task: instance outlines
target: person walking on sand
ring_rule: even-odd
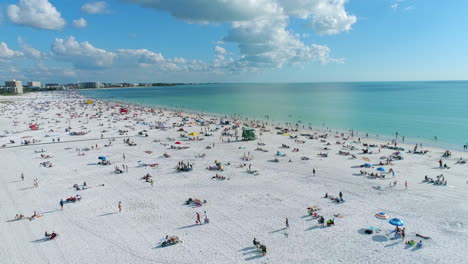
[[[405,236],[405,229],[404,227],[401,231],[402,242],[403,240],[404,242]]]
[[[405,189],[409,188],[408,187],[408,183],[409,182],[405,181]]]
[[[125,162],[126,158],[125,153],[123,153],[123,159]]]
[[[154,180],[152,178],[150,182],[151,186],[152,188],[153,186]]]
[[[21,173],[21,180],[24,181],[24,173]]]
[[[121,213],[122,209],[122,206],[121,201],[119,201],[118,206],[119,213]]]
[[[285,219],[286,228],[289,229],[290,228],[288,218]]]
[[[313,176],[315,176],[316,172],[315,168],[313,168]]]
[[[196,224],[202,224],[201,221],[200,215],[197,211],[196,213],[197,219]]]
[[[340,190],[339,195],[340,199],[342,199],[342,192]]]
[[[62,211],[63,209],[64,202],[62,198],[59,203],[61,208]]]

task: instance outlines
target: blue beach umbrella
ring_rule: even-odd
[[[380,167],[376,169],[378,170],[376,171],[384,172],[385,170],[385,168],[381,167]]]
[[[372,165],[368,163],[366,163],[362,166],[367,167],[372,167]]]
[[[106,157],[104,156],[99,156],[98,159],[104,161],[106,161]]]
[[[405,223],[401,220],[397,218],[392,218],[394,219],[389,220],[389,222],[391,225],[398,226],[403,226],[404,224]]]

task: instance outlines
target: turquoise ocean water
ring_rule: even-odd
[[[264,119],[269,114],[270,120],[296,122],[300,121],[304,125],[312,124],[315,128],[330,128],[342,130],[353,129],[362,133],[368,132],[373,138],[377,135],[391,137],[398,131],[399,135],[407,137],[405,142],[420,143],[461,149],[468,141],[468,80],[440,82],[386,82],[320,83],[256,84],[209,84],[138,88],[87,90],[80,91],[83,95],[97,99],[121,101],[151,106],[161,106],[203,112],[222,114],[236,114],[252,118]],[[436,143],[434,136],[438,138]]]

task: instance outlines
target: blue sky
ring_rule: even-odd
[[[103,81],[108,82],[278,82],[341,81],[459,80],[468,80],[468,36],[467,1],[405,0],[176,0],[113,0],[97,1],[75,0],[1,0],[0,5],[0,81],[9,79],[36,80],[47,82]]]

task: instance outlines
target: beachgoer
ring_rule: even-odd
[[[313,176],[315,176],[316,172],[315,168],[313,168]]]
[[[122,208],[121,200],[120,202],[119,200],[118,206],[119,214],[121,212]]]
[[[290,228],[288,218],[285,219],[286,228],[290,229],[288,228]]]
[[[197,211],[196,213],[197,219],[196,223],[198,224],[202,224],[200,219],[200,215]]]
[[[64,202],[62,198],[59,203],[61,208],[62,211],[63,209]]]
[[[341,201],[342,198],[342,192],[340,190],[339,195]]]
[[[408,183],[409,182],[405,181],[405,189],[409,188],[408,187]]]
[[[21,180],[24,181],[24,173],[21,173]]]
[[[404,227],[401,231],[402,241],[404,241],[405,235],[405,229]]]

